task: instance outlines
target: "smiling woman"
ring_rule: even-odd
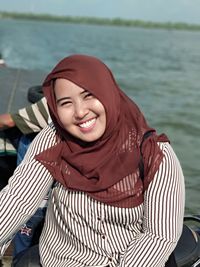
[[[43,84],[43,89],[48,105],[52,123],[42,130],[32,142],[24,159],[11,178],[7,187],[0,192],[0,216],[2,223],[0,227],[0,244],[3,250],[19,227],[27,221],[35,212],[48,191],[52,190],[48,203],[47,213],[39,245],[39,252],[36,246],[37,261],[34,266],[50,267],[55,266],[81,267],[85,266],[96,267],[123,267],[127,266],[148,267],[176,266],[172,253],[180,237],[183,223],[184,205],[184,178],[180,164],[172,148],[166,135],[158,135],[155,130],[148,125],[142,113],[136,104],[120,89],[108,67],[97,58],[85,55],[72,55],[60,61],[46,78]],[[17,266],[23,267],[28,266],[19,261]],[[143,176],[140,171],[141,159],[143,164]],[[24,255],[29,260],[30,251]]]

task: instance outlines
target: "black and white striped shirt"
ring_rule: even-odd
[[[100,203],[82,192],[68,190],[58,183],[53,189],[49,201],[45,225],[40,240],[40,249],[41,263],[43,267],[73,267],[104,266],[108,265],[112,267],[162,267],[175,247],[182,230],[184,207],[184,179],[179,162],[171,147],[168,143],[160,143],[159,145],[164,154],[164,159],[159,168],[145,195],[144,203],[134,208],[119,208]],[[34,159],[34,155],[55,144],[55,130],[51,124],[40,132],[30,146],[27,154],[9,181],[9,185],[0,192],[0,246],[2,246],[2,253],[10,239],[25,221],[33,215],[42,200],[52,186],[53,180],[47,169],[40,163]]]

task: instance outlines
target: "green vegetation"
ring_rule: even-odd
[[[123,19],[119,18],[110,19],[106,18],[86,17],[80,17],[62,16],[58,16],[46,14],[21,13],[4,12],[0,12],[0,18],[20,19],[29,20],[51,21],[56,22],[74,23],[81,24],[86,24],[105,25],[120,26],[135,27],[150,28],[167,29],[188,30],[199,31],[200,29],[200,25],[183,23],[181,22],[176,23],[168,22],[164,23],[138,20]]]

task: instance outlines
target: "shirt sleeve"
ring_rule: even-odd
[[[121,258],[120,267],[160,267],[164,266],[168,259],[168,258],[175,248],[182,232],[185,198],[185,192],[184,179],[181,166],[170,144],[166,143],[159,143],[160,147],[164,154],[164,158],[153,180],[150,184],[145,194],[144,199],[143,231],[131,242]]]
[[[18,230],[35,212],[39,206],[43,199],[47,194],[53,183],[53,179],[51,175],[45,167],[39,162],[34,159],[35,154],[37,154],[51,146],[55,145],[55,135],[48,125],[47,127],[40,132],[33,141],[30,146],[22,162],[16,169],[13,175],[9,180],[8,185],[0,191],[0,248],[1,254],[3,253],[7,243],[10,241],[13,236]]]
[[[20,109],[17,113],[13,114],[11,114],[11,116],[16,125],[20,130],[23,134],[29,134],[34,132],[38,132],[40,131],[51,121],[47,104],[46,99],[44,96],[40,101],[24,108]]]

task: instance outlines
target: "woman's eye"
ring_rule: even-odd
[[[65,102],[61,102],[60,105],[61,106],[68,106],[73,102],[67,101],[63,101]]]

